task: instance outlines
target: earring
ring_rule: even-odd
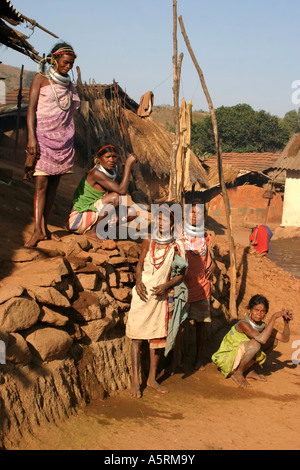
[[[37,69],[38,73],[42,74],[45,73],[45,69],[47,61],[49,58],[50,57],[46,57],[42,58],[39,62],[37,66]]]
[[[55,56],[51,56],[50,64],[53,66],[53,69],[57,68],[58,63],[57,60],[53,57]]]

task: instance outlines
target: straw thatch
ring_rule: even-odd
[[[170,161],[171,149],[174,135],[163,128],[163,126],[155,121],[150,117],[146,119],[142,119],[126,109],[125,113],[129,126],[128,130],[133,149],[138,156],[143,170],[151,172],[159,178],[168,176],[170,173]],[[196,155],[192,151],[190,165],[190,186],[185,190],[191,190],[192,185],[197,183],[202,187],[208,187],[209,184],[206,173]]]
[[[223,164],[223,169],[225,184],[228,185],[233,185],[235,182],[240,173],[239,169],[227,164]],[[210,188],[220,184],[218,168],[217,164],[213,165],[208,165],[207,176]]]
[[[277,161],[275,162],[274,167],[275,168],[287,170],[293,170],[300,171],[300,133],[295,133],[290,139],[288,143],[280,155]]]

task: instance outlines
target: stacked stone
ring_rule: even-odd
[[[70,235],[63,237],[62,242],[44,241],[39,243],[38,250],[19,249],[12,257],[13,270],[0,287],[0,339],[6,346],[6,361],[16,364],[28,364],[36,358],[44,362],[63,359],[72,353],[75,344],[88,344],[97,342],[113,329],[119,329],[118,337],[124,334],[127,313],[130,307],[132,288],[135,282],[135,269],[139,257],[141,244],[133,241],[124,241],[104,240],[100,242],[89,241],[85,236]],[[212,320],[208,333],[213,335],[224,323],[224,319],[227,315],[229,280],[226,267],[222,256],[215,256],[217,267],[213,281],[211,302]]]
[[[134,282],[134,274],[140,251],[139,244],[129,241],[121,241],[105,240],[100,243],[90,242],[85,236],[72,236],[63,237],[62,243],[47,241],[39,243],[39,250],[18,250],[13,259],[14,268],[10,276],[3,280],[0,290],[0,341],[4,341],[6,348],[6,361],[18,364],[28,364],[35,358],[46,361],[65,358],[72,349],[74,342],[86,344],[97,341],[111,329],[124,327],[125,318],[130,306],[131,292]]]

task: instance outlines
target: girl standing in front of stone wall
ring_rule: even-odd
[[[206,325],[211,322],[210,306],[211,288],[211,278],[215,269],[215,263],[210,255],[209,244],[210,240],[205,231],[204,224],[204,206],[200,200],[194,199],[191,205],[187,207],[184,221],[183,240],[188,267],[185,279],[185,283],[188,289],[188,301],[186,307],[188,315],[187,320],[193,320],[195,325],[196,335],[196,353],[194,363],[195,370],[203,371],[205,368],[203,364],[202,356],[206,334]],[[182,330],[180,328],[178,335],[170,366],[168,368],[168,373],[173,374],[180,361],[180,354]]]
[[[162,393],[169,392],[166,388],[157,382],[156,378],[157,368],[160,356],[160,352],[167,344],[168,328],[170,317],[168,306],[168,300],[173,300],[168,295],[168,291],[179,286],[178,296],[183,298],[178,311],[177,326],[183,320],[185,311],[184,306],[185,302],[184,298],[185,286],[183,282],[185,272],[187,265],[183,244],[181,240],[174,240],[174,214],[170,204],[165,203],[159,207],[159,212],[156,216],[156,225],[151,236],[143,241],[142,248],[136,271],[136,285],[133,289],[131,305],[126,326],[126,336],[132,339],[131,353],[133,374],[130,391],[132,397],[141,398],[141,393],[139,377],[141,344],[143,340],[148,340],[150,351],[150,369],[146,385]],[[174,333],[176,327],[171,327]]]

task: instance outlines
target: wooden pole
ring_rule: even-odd
[[[24,65],[22,65],[20,75],[20,82],[18,95],[17,108],[17,112],[16,131],[15,141],[14,152],[14,162],[16,162],[17,151],[18,145],[19,129],[20,117],[21,107],[22,97],[23,77]]]
[[[173,89],[174,111],[174,119],[175,137],[172,144],[171,157],[170,173],[169,190],[169,200],[174,200],[179,202],[177,198],[181,196],[177,194],[177,182],[176,163],[176,159],[180,141],[180,134],[179,111],[179,96],[180,78],[181,68],[183,57],[183,53],[181,53],[178,60],[177,28],[177,0],[173,0]]]
[[[39,28],[50,35],[51,35],[55,38],[58,39],[59,37],[42,26],[37,23],[36,21],[29,18],[22,14],[22,18],[23,18],[28,22],[34,27],[38,27]]]
[[[209,107],[212,122],[215,141],[218,163],[219,180],[220,182],[222,193],[225,209],[227,225],[227,231],[230,255],[230,261],[231,273],[230,277],[231,281],[230,296],[230,303],[229,308],[230,312],[230,316],[233,320],[237,318],[236,297],[236,281],[237,277],[236,270],[236,257],[234,240],[232,234],[231,213],[228,195],[224,177],[222,161],[222,153],[221,144],[219,139],[217,121],[213,104],[208,90],[206,84],[203,73],[197,61],[190,44],[183,22],[181,15],[179,19],[181,30],[183,36],[188,50],[198,73],[203,90]]]

